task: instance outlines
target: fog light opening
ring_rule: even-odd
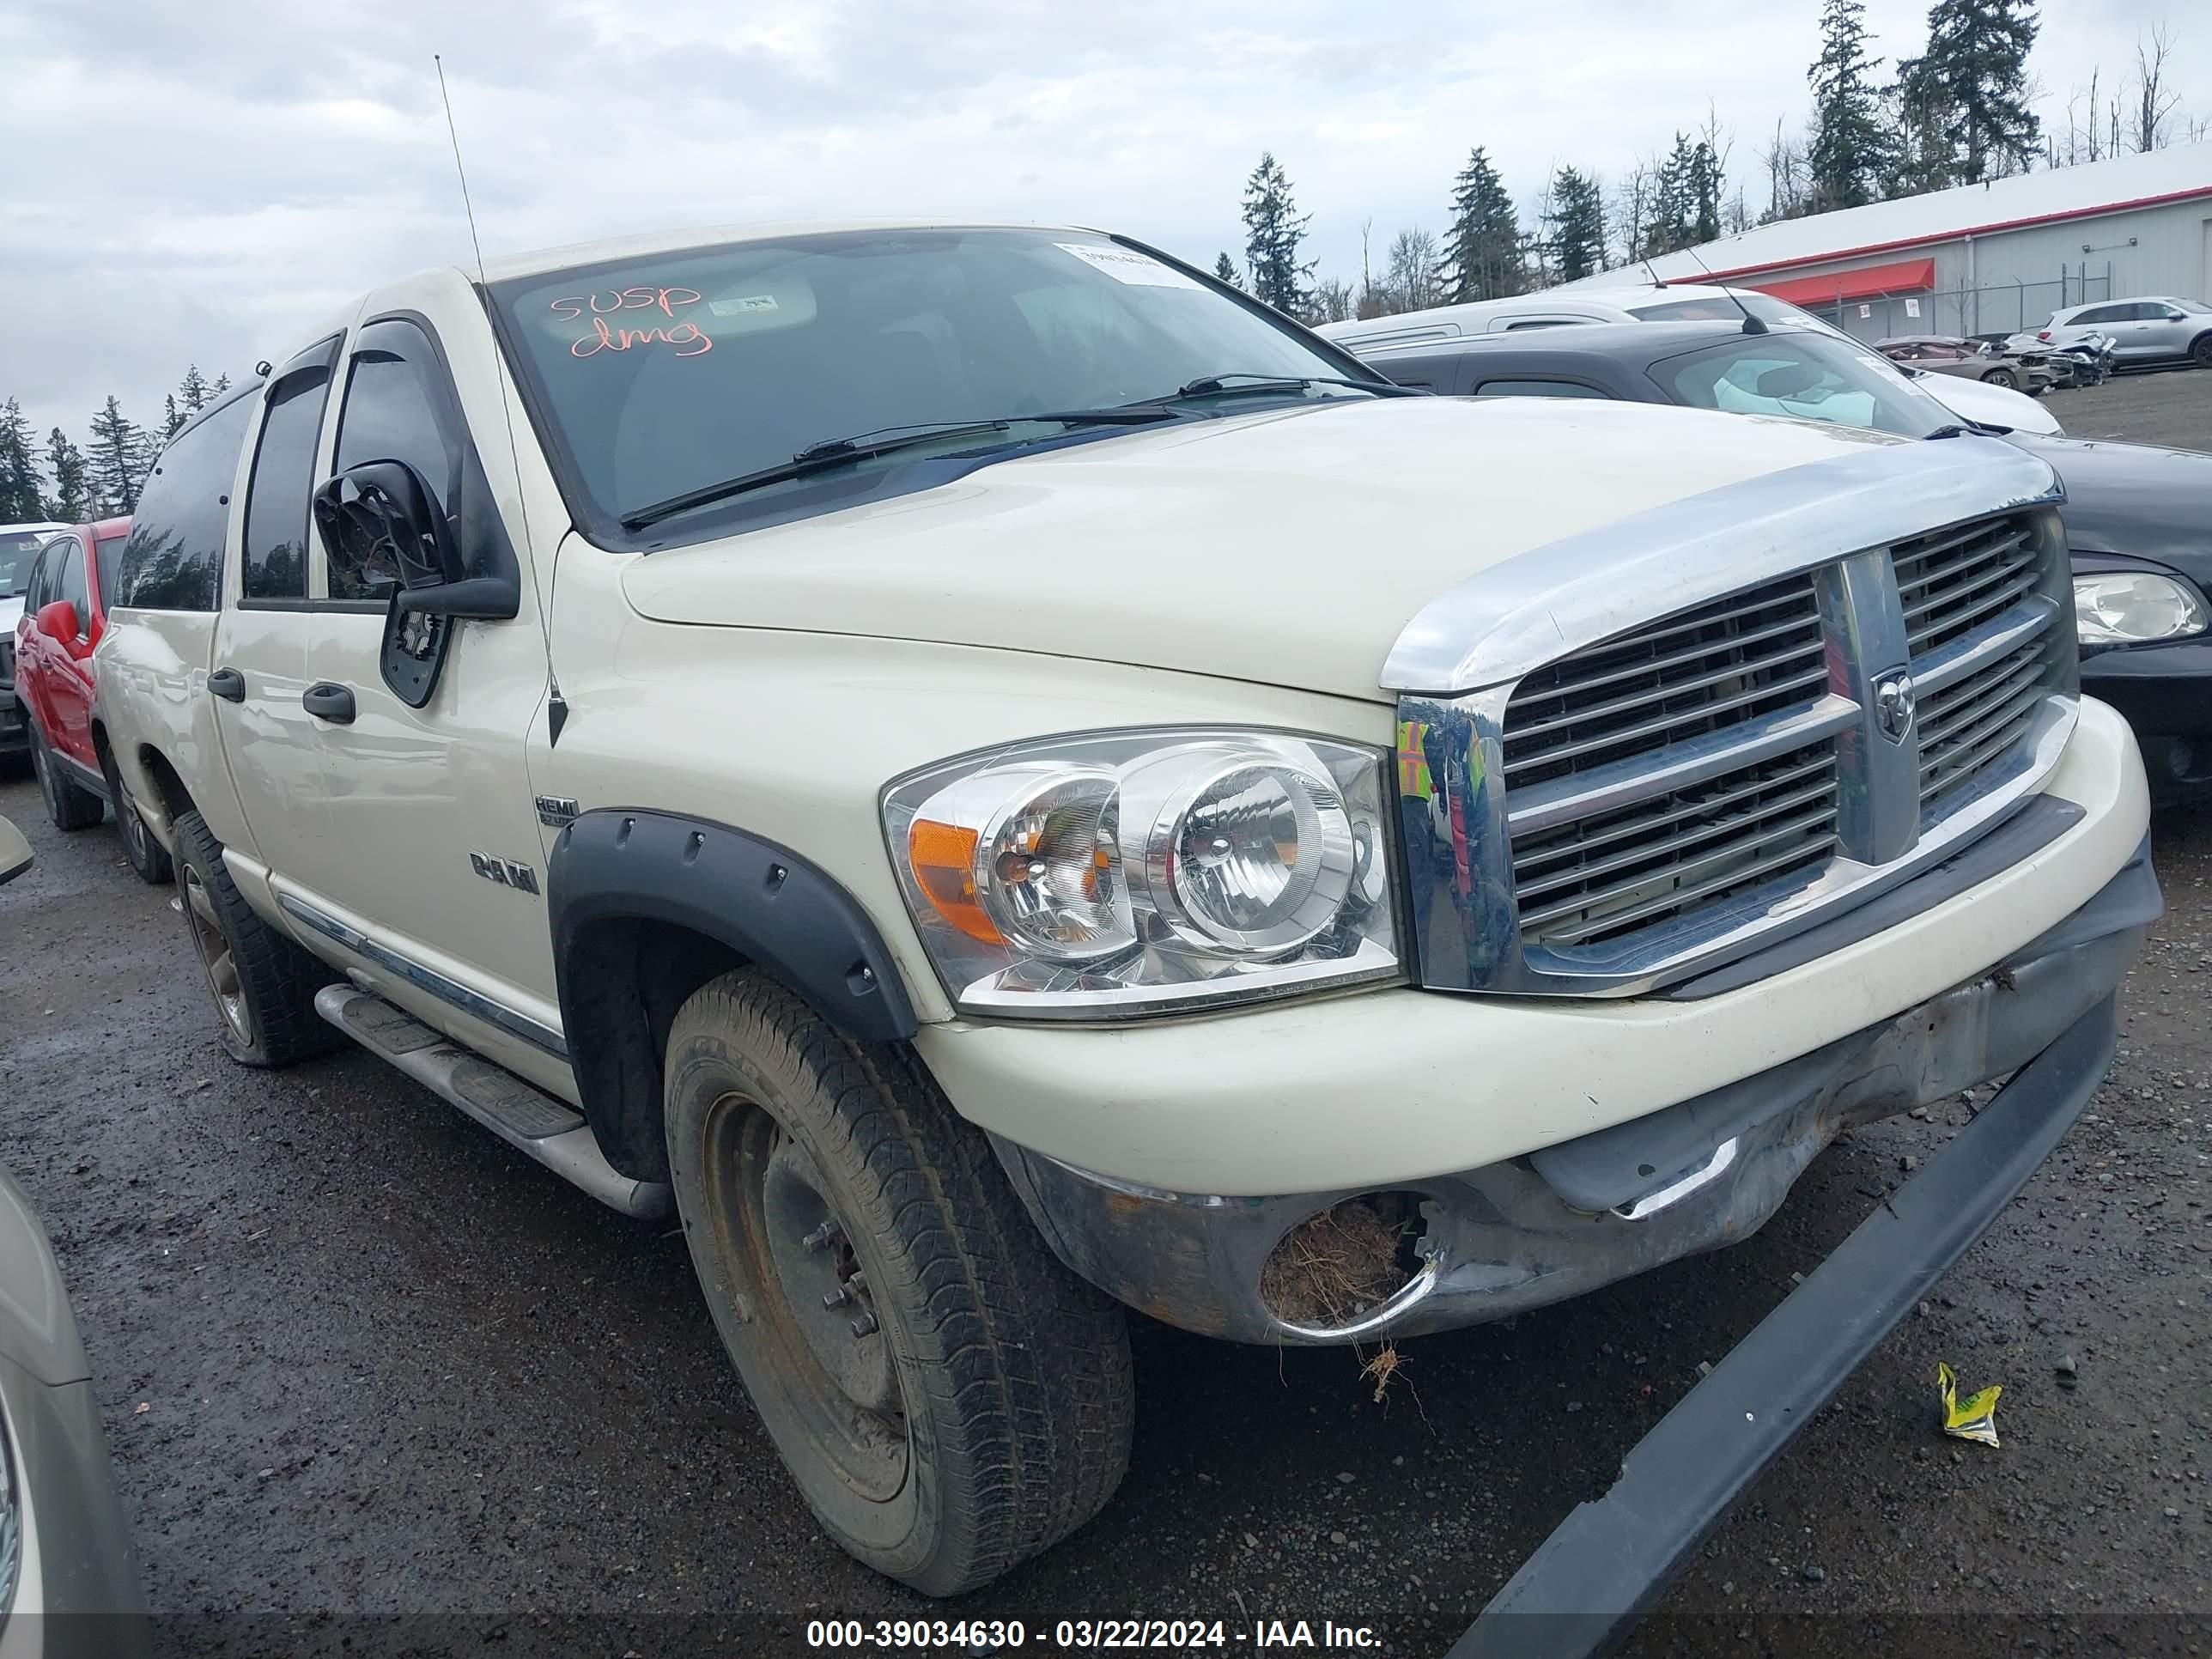
[[[1318,1334],[1344,1333],[1381,1322],[1398,1300],[1430,1273],[1420,1194],[1398,1191],[1364,1194],[1340,1201],[1298,1224],[1279,1241],[1262,1267],[1258,1285],[1262,1301],[1274,1316],[1296,1330]]]

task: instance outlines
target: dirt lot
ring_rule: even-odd
[[[817,1535],[722,1359],[677,1238],[629,1224],[563,1186],[364,1053],[266,1075],[225,1061],[170,893],[138,884],[106,830],[64,837],[47,826],[28,781],[4,783],[0,809],[32,833],[40,863],[0,897],[0,1149],[50,1223],[83,1324],[165,1652],[665,1655],[801,1651],[810,1617],[1023,1619],[1040,1647],[1059,1618],[1219,1618],[1230,1651],[1264,1618],[1366,1626],[1390,1654],[1439,1655],[1519,1561],[1670,1405],[1965,1114],[1863,1130],[1814,1165],[1781,1218],[1748,1243],[1507,1326],[1407,1345],[1398,1382],[1379,1405],[1348,1353],[1232,1349],[1140,1326],[1138,1449],[1121,1495],[1091,1528],[997,1587],[950,1608],[924,1602],[857,1567]],[[1711,1542],[1632,1648],[1640,1655],[2212,1653],[2212,820],[2174,817],[2154,827],[2169,911],[2128,988],[2121,1062],[2111,1084],[2021,1200],[1871,1360]],[[2132,378],[2053,404],[2075,433],[2212,444],[2212,374]],[[2002,1382],[2001,1450],[1942,1439],[1934,1429],[1939,1359],[1972,1385]]]

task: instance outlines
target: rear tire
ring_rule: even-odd
[[[724,1343],[769,1435],[817,1520],[842,1547],[868,1566],[935,1596],[975,1589],[1057,1541],[1096,1515],[1123,1478],[1130,1444],[1134,1395],[1125,1317],[1119,1306],[1061,1265],[1038,1236],[981,1131],[956,1115],[909,1049],[848,1042],[782,985],[750,969],[711,981],[675,1015],[665,1059],[666,1132],[675,1191],[695,1266]]]
[[[254,1067],[274,1067],[331,1051],[343,1044],[343,1035],[317,1015],[313,1006],[314,993],[337,977],[333,971],[257,915],[239,893],[222,860],[221,845],[198,811],[185,811],[173,822],[181,908],[217,1007],[222,1045],[234,1060]]]
[[[173,878],[173,865],[169,853],[155,840],[122,781],[116,762],[103,743],[100,753],[109,790],[109,798],[129,863],[144,882],[154,885],[168,884]]]
[[[2021,378],[2017,372],[2008,368],[1996,368],[1986,371],[1979,377],[1984,383],[1999,386],[2016,391],[2021,389]]]
[[[34,721],[28,731],[31,763],[50,819],[59,830],[76,831],[98,825],[102,820],[104,804],[99,796],[78,785],[57,763]]]

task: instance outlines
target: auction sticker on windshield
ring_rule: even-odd
[[[1123,248],[1088,244],[1055,243],[1056,247],[1126,284],[1196,289],[1200,284],[1148,255]]]

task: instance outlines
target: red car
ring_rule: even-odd
[[[40,551],[30,575],[15,635],[15,695],[27,715],[31,757],[49,815],[56,826],[68,831],[99,824],[105,807],[112,804],[131,863],[149,883],[165,883],[173,878],[167,853],[148,835],[103,745],[94,740],[92,719],[95,688],[93,653],[102,631],[131,520],[118,517],[73,527],[53,536]]]

